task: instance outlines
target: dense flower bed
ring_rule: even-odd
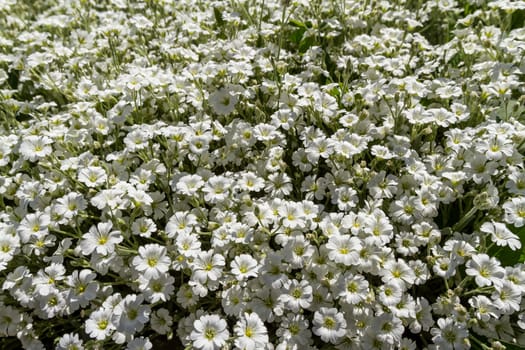
[[[34,349],[301,349],[515,349],[525,344],[525,255],[522,249],[525,238],[525,51],[525,1],[445,0],[434,1],[282,0],[201,1],[197,0],[73,0],[4,0],[0,2],[0,252],[0,347]]]

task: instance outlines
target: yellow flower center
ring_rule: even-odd
[[[336,323],[334,319],[330,317],[326,317],[324,321],[324,326],[329,329],[333,329]]]
[[[154,258],[148,258],[147,260],[147,264],[151,267],[153,267],[157,265],[158,261],[158,259]]]
[[[252,337],[253,333],[254,333],[251,327],[247,327],[245,331],[245,335],[248,337]]]

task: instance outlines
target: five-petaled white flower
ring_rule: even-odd
[[[140,272],[146,279],[153,279],[157,278],[168,271],[171,263],[171,258],[167,255],[166,248],[158,244],[147,244],[138,248],[139,255],[134,257],[132,261],[132,264],[136,270]]]
[[[332,343],[333,344],[337,344],[342,337],[346,334],[346,330],[347,324],[343,314],[335,308],[327,308],[323,307],[319,311],[314,312],[313,325],[313,330],[314,334],[318,335],[323,341]]]
[[[193,323],[193,329],[190,335],[193,345],[196,349],[205,350],[219,350],[225,345],[227,340],[229,337],[229,333],[226,321],[222,319],[217,315],[203,315]]]
[[[79,244],[82,254],[88,255],[95,251],[99,254],[106,255],[115,251],[115,246],[123,241],[123,237],[120,231],[116,230],[111,231],[113,226],[112,222],[99,222],[96,227],[93,225],[88,232],[84,234]]]
[[[475,277],[475,281],[477,285],[481,287],[488,286],[495,284],[501,284],[501,280],[505,274],[505,270],[501,267],[500,262],[496,259],[485,254],[479,254],[475,255],[472,255],[471,259],[466,264],[466,273],[467,275]]]

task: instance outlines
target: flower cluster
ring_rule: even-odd
[[[134,349],[171,348],[208,350],[231,349],[501,349],[525,346],[525,165],[525,38],[523,1],[457,0],[413,1],[304,0],[228,1],[172,0],[41,1],[3,0],[0,11],[0,159],[0,347],[32,349]]]

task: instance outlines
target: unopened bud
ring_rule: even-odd
[[[506,348],[501,342],[497,341],[493,341],[491,344],[492,349],[495,350],[505,350]]]
[[[426,128],[422,130],[422,134],[424,135],[428,135],[432,134],[433,131],[431,127],[429,126],[427,127]]]
[[[476,318],[472,318],[470,319],[469,319],[467,323],[469,328],[478,326],[479,322]]]
[[[473,201],[475,207],[479,210],[485,210],[490,209],[489,193],[483,192],[475,196],[474,200]]]

